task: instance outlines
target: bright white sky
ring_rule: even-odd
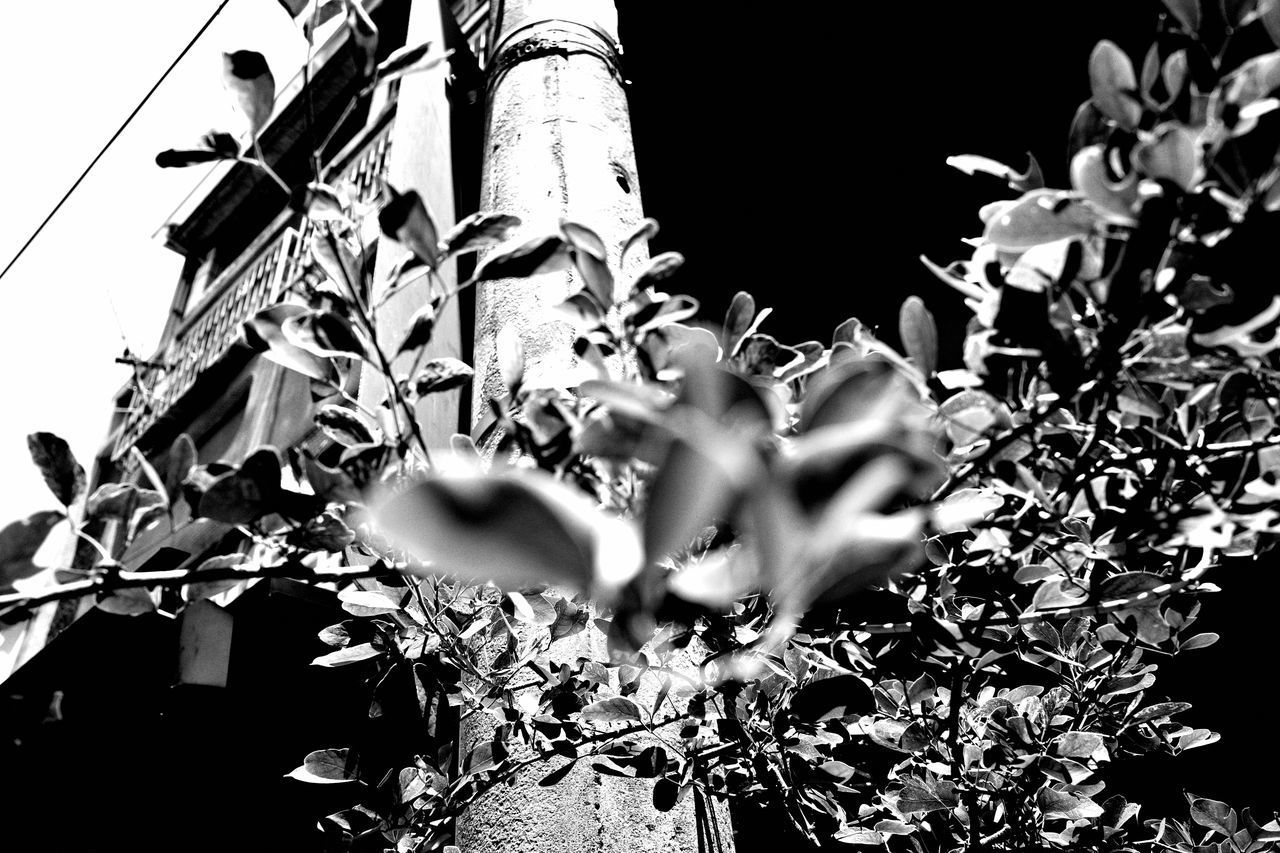
[[[180,258],[152,236],[209,168],[162,170],[153,164],[157,151],[194,144],[211,127],[239,132],[243,126],[221,84],[222,52],[248,48],[265,54],[281,89],[305,60],[306,41],[276,0],[232,0],[0,284],[0,363],[7,367],[0,413],[0,524],[57,505],[30,462],[24,436],[39,429],[64,436],[87,470],[105,439],[114,392],[128,379],[129,369],[112,361],[123,350],[112,302],[130,348],[144,358],[153,354],[180,268]],[[66,0],[55,2],[9,2],[0,31],[0,161],[6,169],[0,211],[0,269],[4,266],[214,9],[221,0]]]

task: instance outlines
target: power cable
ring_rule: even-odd
[[[0,280],[7,274],[75,191],[89,173],[114,143],[153,95],[228,4],[231,0],[223,0],[212,14],[181,51],[84,170],[0,273]]]

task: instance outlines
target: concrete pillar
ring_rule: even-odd
[[[617,13],[611,0],[503,0],[494,53],[490,61],[480,209],[516,214],[525,222],[516,236],[533,236],[555,230],[563,216],[595,229],[603,239],[621,291],[628,275],[645,259],[644,251],[630,254],[630,268],[617,276],[620,244],[643,219],[627,103],[618,66]],[[533,278],[482,284],[477,296],[474,368],[483,393],[476,393],[474,415],[487,411],[486,399],[504,393],[496,363],[495,336],[504,325],[513,323],[521,330],[530,378],[568,366],[572,358],[570,331],[566,325],[545,323],[544,312],[582,284],[574,273],[556,273]]]
[[[620,294],[646,253],[633,252],[628,269],[618,272],[621,243],[643,220],[627,104],[618,63],[617,13],[612,0],[504,0],[490,66],[480,209],[518,215],[524,223],[516,239],[555,231],[562,216],[595,229],[605,242]],[[538,781],[565,761],[557,759],[529,767],[513,783],[490,790],[457,821],[457,843],[465,853],[622,853],[666,853],[696,850],[698,837],[692,796],[667,813],[652,807],[652,781],[598,775],[584,759],[554,787],[538,787]],[[582,285],[575,272],[482,284],[477,296],[474,366],[478,388],[472,422],[487,412],[487,400],[505,393],[496,360],[495,337],[508,324],[519,329],[526,354],[526,387],[537,387],[539,377],[572,365],[572,334],[565,324],[545,322],[546,311]],[[552,644],[548,655],[553,662],[573,664],[579,656],[606,660],[604,636],[593,627]],[[463,722],[462,755],[491,736],[492,723],[479,714]],[[717,808],[725,841],[729,839],[727,814]]]

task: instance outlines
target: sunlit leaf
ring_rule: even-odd
[[[512,398],[514,399],[522,383],[525,367],[525,357],[523,344],[518,328],[509,324],[500,329],[496,338],[497,361],[503,382]]]
[[[683,255],[678,252],[665,252],[651,258],[639,272],[633,282],[631,290],[634,294],[655,286],[672,275],[683,266],[685,259]]]
[[[609,722],[625,722],[630,721],[639,722],[643,719],[641,709],[635,701],[625,697],[614,697],[589,704],[581,710],[581,718],[585,721],[596,723]]]
[[[353,781],[357,781],[354,758],[348,749],[326,749],[314,751],[308,754],[301,765],[285,776],[304,782],[322,784],[329,784]]]
[[[623,242],[620,256],[624,261],[636,246],[645,241],[652,240],[659,231],[659,224],[653,218],[645,218]]]
[[[103,611],[116,615],[129,616],[140,616],[154,611],[156,606],[151,594],[143,587],[128,587],[113,591],[98,601],[96,606]]]
[[[369,360],[368,347],[350,321],[335,312],[311,310],[303,312],[287,319],[282,323],[281,328],[285,341],[305,351],[322,358],[335,357],[346,357]]]
[[[315,414],[315,422],[333,441],[348,447],[358,444],[375,442],[374,432],[361,416],[348,407],[330,404],[321,407]]]
[[[370,643],[363,643],[349,646],[318,657],[313,660],[311,664],[326,667],[333,667],[349,665],[380,656],[384,653]]]
[[[331,361],[294,344],[287,340],[283,331],[283,323],[307,312],[305,306],[293,304],[279,304],[262,310],[245,322],[243,327],[246,341],[250,347],[271,361],[319,381],[332,382],[336,380],[336,371]]]
[[[411,352],[424,346],[430,342],[433,334],[437,318],[437,305],[434,300],[426,303],[413,314],[408,323],[409,328],[396,351],[396,355]]]

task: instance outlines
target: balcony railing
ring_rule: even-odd
[[[236,342],[242,339],[242,324],[256,312],[285,298],[290,285],[299,277],[309,258],[312,227],[287,211],[209,286],[208,291],[150,365],[137,368],[131,407],[116,434],[112,457],[119,461],[175,403],[191,390],[203,372],[222,359]],[[331,181],[355,202],[368,203],[379,194],[379,179],[385,174],[390,143],[391,117],[388,112],[333,159],[339,177]]]

